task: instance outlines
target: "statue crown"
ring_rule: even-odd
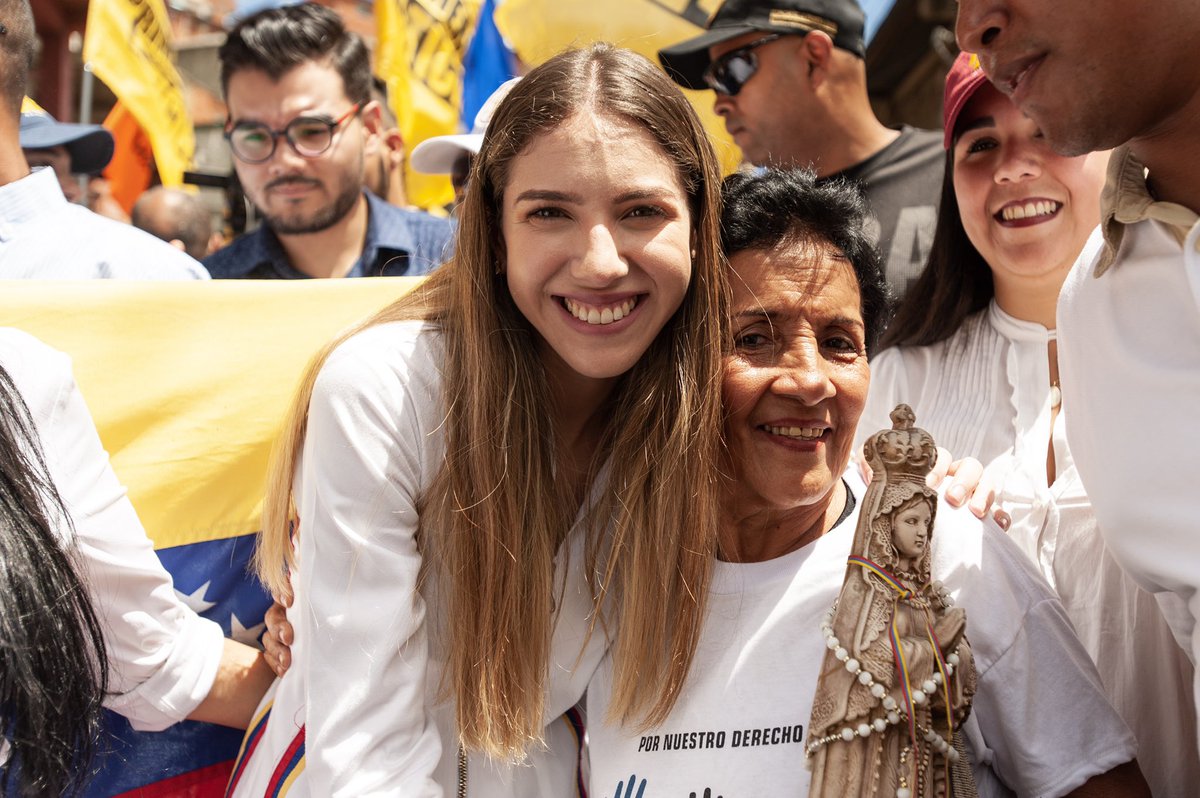
[[[900,404],[889,414],[894,426],[889,430],[883,430],[870,437],[864,446],[864,454],[874,473],[873,480],[895,483],[904,481],[924,484],[926,477],[933,467],[937,456],[935,442],[928,432],[915,426],[915,414],[907,404]]]

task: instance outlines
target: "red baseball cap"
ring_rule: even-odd
[[[954,131],[959,116],[965,106],[987,79],[975,54],[961,52],[955,60],[946,77],[944,95],[944,147],[947,151],[952,147]]]

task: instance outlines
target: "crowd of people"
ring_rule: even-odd
[[[698,36],[660,51],[660,65],[609,43],[567,50],[499,89],[468,134],[418,144],[412,165],[457,175],[455,223],[405,205],[404,148],[361,39],[317,3],[263,11],[239,22],[220,50],[229,149],[262,226],[220,249],[190,194],[158,189],[140,198],[130,227],[80,207],[76,174],[111,156],[111,138],[20,109],[35,38],[28,0],[0,0],[0,278],[252,279],[429,275],[408,295],[327,345],[281,419],[254,564],[275,598],[261,652],[230,640],[180,602],[106,456],[65,356],[15,328],[0,332],[0,789],[22,795],[72,795],[85,788],[103,706],[150,730],[188,718],[248,729],[226,795],[681,798],[692,796],[1190,795],[1200,777],[1195,671],[1200,645],[1194,479],[1200,469],[1200,136],[1200,92],[1188,59],[1200,12],[1190,0],[1161,0],[1132,15],[1117,1],[960,0],[956,34],[962,50],[946,76],[942,132],[883,126],[867,100],[863,11],[854,0],[727,0]],[[883,496],[871,441],[908,414],[943,447],[929,481]],[[723,180],[712,144],[681,88],[706,89],[749,165]],[[925,639],[893,618],[896,598],[928,592],[966,612]],[[918,737],[916,712],[958,669],[961,716]],[[837,614],[849,557],[871,565],[861,602]],[[909,655],[938,663],[935,682],[897,685]],[[867,544],[857,533],[861,517],[881,526]],[[852,635],[868,653],[861,663],[845,652]]]

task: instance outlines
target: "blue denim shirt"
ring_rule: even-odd
[[[452,254],[453,225],[449,220],[418,211],[398,208],[364,190],[368,205],[368,222],[362,254],[346,276],[351,277],[376,276],[418,276],[427,274]],[[252,232],[241,236],[226,247],[214,253],[202,262],[214,279],[301,279],[309,276],[294,268],[275,234],[264,224]]]

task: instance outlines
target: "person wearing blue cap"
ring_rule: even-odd
[[[0,143],[0,279],[27,278],[75,279],[106,278],[153,279],[206,279],[209,275],[198,262],[162,241],[129,226],[98,215],[73,202],[77,195],[68,196],[71,173],[88,173],[102,169],[112,156],[112,137],[97,126],[61,124],[45,113],[22,116],[21,109],[33,54],[35,35],[32,14],[27,0],[1,0],[0,5]],[[61,180],[56,168],[32,168],[25,149],[44,157],[39,162],[49,165],[60,160],[69,178]]]
[[[64,195],[70,203],[80,203],[84,196],[79,177],[99,173],[107,166],[114,152],[114,141],[111,133],[101,125],[68,123],[59,122],[42,109],[21,113],[19,135],[21,146],[30,168],[52,167],[58,179]]]
[[[892,293],[900,298],[921,272],[931,247],[943,169],[940,133],[907,127],[889,129],[875,115],[868,98],[865,63],[865,15],[856,0],[728,0],[715,11],[703,34],[659,51],[659,60],[677,84],[692,90],[712,89],[715,93],[714,108],[746,159],[757,166],[812,167],[821,179],[848,178],[864,191],[873,219],[874,235],[884,260],[885,275]]]

